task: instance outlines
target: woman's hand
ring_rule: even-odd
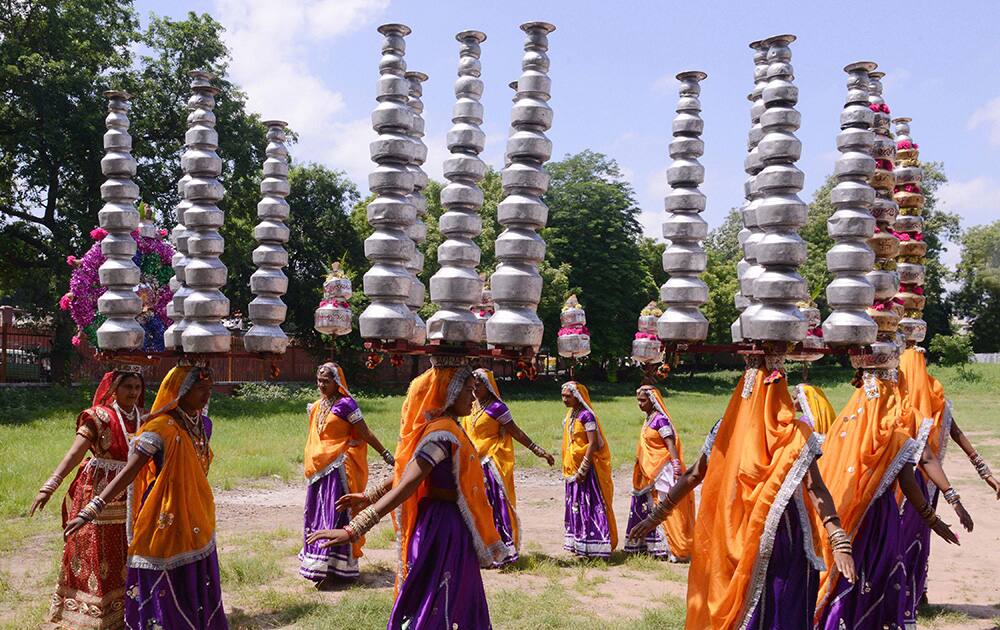
[[[1000,501],[1000,482],[993,476],[991,475],[984,480],[993,490],[996,494],[996,499]]]
[[[855,562],[851,554],[842,552],[833,551],[834,562],[838,570],[843,577],[853,584],[857,577]]]
[[[79,517],[73,517],[67,524],[64,530],[64,540],[67,540],[72,535],[89,522]]]
[[[343,495],[335,502],[335,510],[350,510],[353,514],[371,505],[364,492],[361,493],[351,493]]]
[[[968,532],[972,532],[974,524],[971,516],[960,502],[954,504],[954,509],[962,525]]]
[[[939,536],[950,543],[960,545],[958,537],[943,520],[937,518],[930,528]]]
[[[543,457],[550,467],[554,466],[555,460],[554,456],[550,453],[546,452]]]
[[[309,535],[306,540],[308,544],[313,544],[321,540],[327,541],[319,546],[324,549],[335,546],[346,544],[351,542],[350,534],[344,529],[334,529],[332,530],[318,530]]]
[[[660,524],[647,517],[641,521],[627,534],[627,538],[633,540],[640,540],[646,537],[650,533]]]
[[[45,491],[39,491],[32,504],[29,511],[29,517],[33,516],[36,510],[41,511],[51,497],[51,494]]]

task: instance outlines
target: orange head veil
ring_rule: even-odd
[[[321,375],[325,375],[332,379],[335,383],[343,396],[352,396],[348,388],[346,376],[344,371],[337,363],[331,362],[326,362],[319,366],[317,370],[317,376]]]
[[[652,402],[655,410],[665,416],[670,422],[673,425],[673,420],[667,409],[661,393],[654,385],[641,385],[638,390],[646,393]],[[680,437],[676,426],[673,426],[674,431],[674,439],[678,454],[678,458],[683,462],[683,457]]]
[[[148,417],[150,418],[168,413],[178,406],[179,401],[198,381],[212,378],[212,370],[206,367],[178,365],[171,369],[164,378],[160,386]]]
[[[490,369],[480,368],[473,371],[473,376],[479,381],[486,385],[491,394],[499,401],[503,402],[494,374]]]
[[[457,421],[443,414],[453,405],[472,373],[468,366],[456,367],[432,367],[411,382],[401,412],[400,436],[395,455],[394,485],[398,483],[406,467],[425,440],[437,437],[453,444],[453,468],[456,474],[457,504],[471,535],[481,564],[487,566],[502,559],[506,552],[493,524],[491,507],[486,497],[484,477],[476,449]],[[404,501],[393,515],[399,537],[400,564],[397,571],[397,590],[406,573],[409,542],[415,528],[420,500],[428,494],[429,480],[425,478],[414,493]]]

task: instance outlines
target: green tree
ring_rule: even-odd
[[[546,166],[552,180],[544,200],[549,207],[548,226],[541,232],[548,246],[546,259],[551,267],[569,265],[569,286],[575,288],[587,312],[593,355],[604,367],[616,367],[609,363],[628,356],[638,314],[642,307],[657,295],[657,288],[640,248],[641,227],[638,221],[639,210],[632,188],[624,179],[616,162],[605,155],[587,150]],[[559,327],[558,319],[545,320],[547,342],[554,346],[554,336]]]
[[[136,37],[137,20],[130,3],[99,0],[41,0],[34,2],[6,2],[0,24],[0,192],[0,288],[4,299],[42,316],[53,315],[56,337],[51,356],[55,378],[66,379],[65,365],[72,353],[69,341],[74,329],[68,314],[54,308],[59,296],[65,291],[70,271],[64,258],[89,246],[87,234],[94,223],[101,203],[98,191],[103,178],[100,171],[106,102],[102,95],[131,63],[130,48]]]
[[[1000,220],[990,224],[971,227],[961,236],[962,254],[957,270],[960,287],[953,299],[956,313],[968,322],[971,331],[973,348],[977,352],[1000,352]]]
[[[742,257],[742,250],[738,240],[738,234],[742,227],[742,219],[738,210],[734,208],[728,214],[722,225],[711,231],[704,243],[708,259],[703,279],[709,287],[709,298],[703,310],[709,324],[708,343],[731,343],[731,326],[739,314],[733,298],[739,289],[736,264]]]

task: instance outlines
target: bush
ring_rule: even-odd
[[[940,364],[944,366],[956,366],[963,367],[969,364],[973,351],[971,340],[969,335],[955,334],[953,335],[936,335],[931,342],[929,350],[936,355]]]

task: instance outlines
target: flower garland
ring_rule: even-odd
[[[166,307],[173,297],[169,282],[174,274],[171,263],[175,250],[163,239],[167,230],[159,230],[154,237],[141,235],[138,229],[130,234],[138,245],[133,261],[140,270],[140,281],[136,291],[142,299],[143,309],[137,320],[145,331],[142,349],[147,352],[164,351],[163,332],[173,322],[166,316]],[[69,311],[78,328],[77,333],[72,340],[74,346],[79,346],[85,337],[96,349],[97,345],[97,330],[107,318],[97,312],[98,298],[107,290],[99,282],[99,269],[106,259],[101,250],[101,242],[109,233],[101,228],[95,228],[89,234],[95,242],[82,257],[67,256],[66,263],[74,268],[70,280],[69,291],[59,299],[60,310]]]

